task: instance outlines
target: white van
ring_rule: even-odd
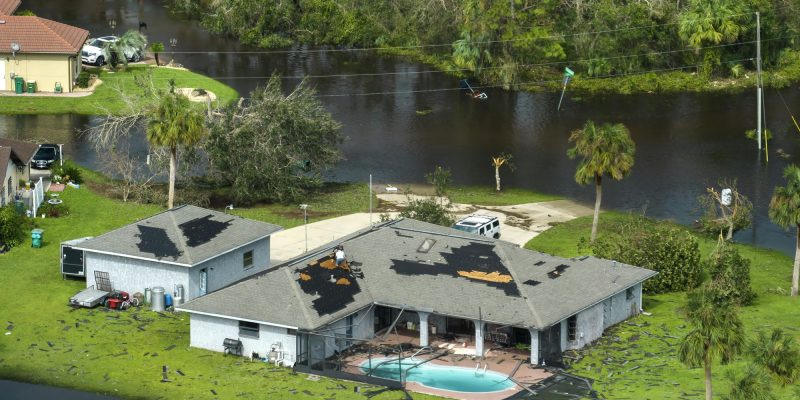
[[[455,223],[452,228],[474,234],[490,237],[498,240],[500,236],[500,224],[497,217],[482,215],[471,215],[460,220]]]

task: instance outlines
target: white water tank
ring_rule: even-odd
[[[730,206],[732,203],[732,190],[729,188],[723,188],[721,192],[721,201],[722,205],[726,206]]]

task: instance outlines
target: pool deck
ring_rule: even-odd
[[[445,341],[439,337],[431,337],[431,346],[434,350],[434,354],[439,354],[447,350],[448,345],[454,345],[448,354],[431,361],[432,364],[462,367],[474,370],[480,361],[482,370],[484,365],[488,365],[487,370],[505,375],[509,375],[521,360],[521,365],[513,376],[515,380],[527,386],[537,383],[553,375],[552,373],[539,367],[533,367],[528,362],[529,356],[526,352],[511,348],[494,348],[492,342],[485,342],[487,351],[482,361],[474,356],[474,344],[467,341]],[[432,388],[410,381],[405,384],[407,390],[450,398],[466,400],[499,400],[504,399],[524,389],[518,386],[503,391],[487,393],[479,393],[457,392]],[[392,334],[384,340],[375,339],[374,344],[388,346],[396,345],[400,343],[410,343],[418,347],[418,332],[414,331],[398,330],[398,334]],[[362,374],[359,365],[368,359],[368,355],[363,353],[357,353],[346,358],[346,372]],[[416,358],[430,359],[430,353]],[[403,356],[411,356],[414,351],[409,351]],[[470,352],[470,354],[455,354],[455,350],[459,353]],[[384,355],[373,355],[384,359]]]

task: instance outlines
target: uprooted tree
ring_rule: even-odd
[[[213,114],[210,121],[210,131],[206,149],[214,172],[222,183],[231,186],[233,198],[238,202],[249,203],[260,200],[276,201],[285,203],[300,200],[310,189],[321,186],[322,174],[342,158],[338,145],[344,140],[339,131],[340,125],[315,96],[315,91],[302,81],[288,96],[281,91],[281,80],[277,77],[272,77],[263,88],[258,88],[251,93],[249,102],[242,101]]]

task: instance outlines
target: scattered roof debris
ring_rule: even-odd
[[[561,264],[560,264],[552,271],[548,272],[548,277],[551,279],[555,279],[562,275],[564,271],[568,268],[569,268],[569,265]]]
[[[474,282],[480,282],[503,290],[507,295],[520,297],[520,293],[504,263],[494,251],[494,244],[478,243],[472,243],[463,246],[451,248],[452,253],[439,252],[445,263],[436,263],[419,260],[392,260],[391,268],[397,273],[403,275],[447,275],[457,278],[464,278]]]
[[[153,254],[156,258],[171,257],[175,260],[183,254],[169,237],[165,229],[146,226],[141,224],[136,226],[140,233],[135,236],[141,240],[137,245],[140,252]]]
[[[510,282],[514,279],[509,275],[503,275],[496,271],[491,272],[487,273],[480,271],[457,271],[459,276],[465,277],[473,279],[487,281],[491,282],[506,283]]]
[[[210,219],[214,216],[211,214],[188,221],[178,225],[187,241],[187,245],[191,247],[196,247],[208,242],[230,226],[233,219],[226,221],[217,221]]]
[[[301,289],[307,294],[318,297],[312,301],[312,306],[320,316],[333,313],[343,309],[350,303],[354,301],[354,296],[361,291],[359,284],[352,276],[352,272],[347,262],[337,266],[332,255],[327,255],[322,258],[312,261],[305,267],[296,271],[299,275],[298,282]]]

